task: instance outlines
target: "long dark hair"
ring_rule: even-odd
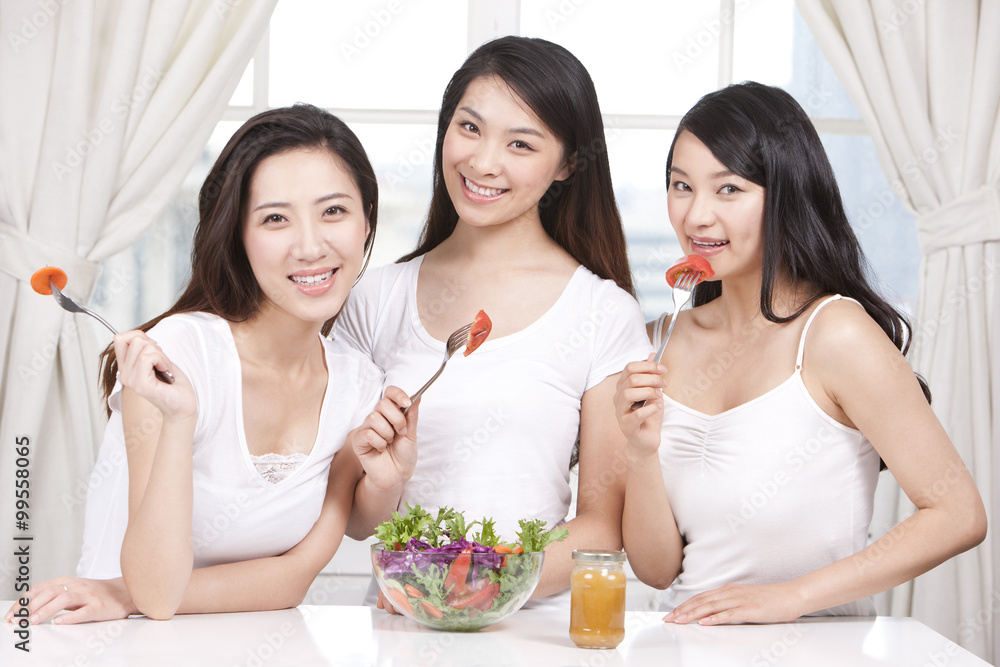
[[[904,355],[908,352],[912,330],[906,318],[881,297],[872,286],[872,273],[848,219],[832,167],[816,131],[802,107],[784,90],[754,82],[743,82],[703,96],[682,119],[674,139],[684,130],[696,136],[726,168],[765,189],[763,270],[760,297],[760,309],[766,319],[780,324],[795,319],[824,294],[839,294],[856,299]],[[793,285],[813,290],[811,295],[799,309],[787,316],[778,316],[773,309],[773,290],[780,271]],[[706,303],[722,294],[720,281],[702,282],[693,293],[695,306]],[[674,144],[667,157],[667,183],[669,187]],[[928,385],[918,376],[922,390],[930,401]]]
[[[242,240],[242,206],[248,195],[252,177],[258,165],[268,157],[294,149],[313,148],[325,150],[336,156],[351,174],[359,190],[370,229],[365,241],[363,271],[368,264],[377,226],[378,190],[375,173],[359,140],[343,121],[318,107],[304,104],[265,111],[248,120],[229,140],[208,175],[199,193],[199,221],[194,235],[191,259],[191,276],[183,293],[171,308],[137,328],[146,332],[167,316],[188,312],[212,313],[232,322],[246,321],[257,313],[262,303],[263,294],[252,271]],[[101,355],[101,385],[106,400],[116,383],[117,363],[112,344]],[[331,318],[321,327],[324,334],[329,333],[335,318]]]
[[[433,249],[451,235],[459,217],[447,191],[442,169],[442,149],[444,138],[458,104],[470,83],[481,77],[497,77],[512,89],[558,138],[574,171],[567,180],[553,182],[539,203],[539,214],[545,231],[578,262],[601,278],[614,280],[622,289],[635,296],[622,223],[613,192],[602,118],[593,82],[581,62],[563,47],[542,39],[508,36],[488,42],[476,49],[453,76],[444,93],[440,110],[435,155],[433,196],[418,247],[397,261],[408,261]]]

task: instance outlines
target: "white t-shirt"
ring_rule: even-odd
[[[651,349],[638,303],[611,280],[602,280],[581,265],[553,306],[530,326],[506,337],[490,338],[469,357],[457,352],[434,385],[422,396],[417,434],[418,458],[414,474],[403,490],[402,503],[419,504],[427,510],[448,505],[464,512],[468,520],[494,517],[501,538],[515,540],[519,519],[541,519],[551,526],[565,520],[571,499],[569,461],[579,433],[581,401],[584,392],[622,370],[629,361],[645,359]],[[355,346],[386,372],[386,382],[412,394],[427,381],[442,363],[446,345],[430,336],[421,323],[416,304],[417,277],[422,258],[369,270],[352,292],[330,336]],[[448,308],[449,294],[441,294],[440,307]]]
[[[207,313],[185,313],[165,318],[147,333],[191,380],[198,399],[198,415],[193,444],[193,543],[195,568],[282,554],[302,540],[318,519],[326,491],[331,460],[344,443],[349,430],[360,424],[381,396],[383,374],[365,357],[349,347],[321,337],[328,373],[328,383],[323,401],[316,441],[306,458],[282,482],[267,482],[255,467],[248,450],[244,431],[241,365],[228,321]],[[117,384],[109,400],[112,412],[90,482],[86,511],[83,552],[76,574],[82,577],[104,579],[120,576],[120,550],[128,518],[128,475],[121,409],[121,383]]]

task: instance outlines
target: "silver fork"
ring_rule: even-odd
[[[689,301],[699,280],[702,272],[690,271],[683,274],[676,280],[672,289],[673,311],[670,323],[658,349],[653,361],[659,363],[662,358],[668,340],[678,319],[679,312]],[[639,409],[645,405],[646,401],[638,401],[631,406],[633,410]]]
[[[411,405],[421,396],[442,373],[447,363],[454,353],[467,344],[468,335],[474,323],[470,323],[453,332],[449,337],[447,343],[444,358],[438,370],[417,392],[410,397]],[[402,411],[404,415],[409,411],[409,406]]]
[[[51,279],[49,282],[53,296],[60,307],[69,312],[81,313],[89,315],[97,320],[101,323],[115,335],[119,332],[108,322],[94,311],[82,306],[73,299],[62,292]],[[162,371],[158,369],[154,369],[155,374],[158,379],[168,384],[174,384],[174,376],[168,371]]]

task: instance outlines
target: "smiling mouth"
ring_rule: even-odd
[[[306,286],[313,286],[321,284],[331,278],[338,269],[333,269],[324,273],[310,276],[288,276],[292,281],[299,285]]]
[[[489,188],[480,186],[471,181],[463,176],[462,179],[465,188],[471,192],[480,196],[494,198],[499,196],[509,191],[509,189]]]
[[[729,244],[729,241],[714,241],[710,242],[698,241],[691,239],[692,245],[697,247],[704,248],[717,248],[722,247]]]

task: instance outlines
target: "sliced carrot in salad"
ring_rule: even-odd
[[[477,314],[468,335],[467,344],[463,355],[468,356],[478,348],[487,338],[492,329],[492,323],[490,319],[484,311],[480,310]]]
[[[60,290],[64,289],[68,281],[66,273],[61,268],[48,266],[38,270],[32,276],[30,280],[31,287],[38,293],[45,295],[52,295],[52,290],[50,284],[50,280]]]
[[[677,280],[685,273],[697,273],[702,274],[696,279],[696,284],[701,282],[714,276],[714,272],[709,262],[703,256],[692,254],[681,260],[667,270],[666,275],[666,279],[670,287],[674,287]]]

